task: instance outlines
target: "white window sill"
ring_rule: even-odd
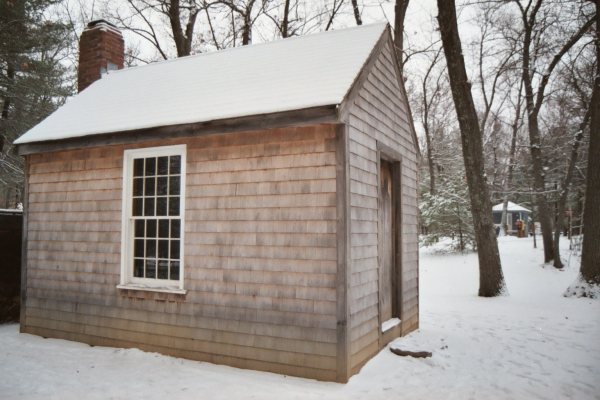
[[[187,293],[187,290],[183,289],[164,287],[154,287],[146,286],[138,284],[121,284],[116,286],[118,288],[116,289],[132,290],[145,291],[163,293],[179,294],[184,295]]]
[[[392,318],[382,323],[381,329],[382,333],[384,333],[392,329],[397,326],[401,323],[401,320],[398,318]]]

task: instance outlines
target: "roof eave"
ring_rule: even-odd
[[[153,140],[200,136],[212,134],[221,134],[272,129],[293,126],[300,126],[340,122],[338,115],[338,104],[327,105],[267,114],[262,114],[202,122],[146,128],[140,129],[116,132],[110,132],[65,139],[31,142],[16,144],[19,156],[39,153],[102,146],[143,142]]]

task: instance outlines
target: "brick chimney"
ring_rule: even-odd
[[[112,24],[104,20],[97,20],[89,23],[82,33],[79,42],[79,59],[78,82],[78,91],[80,92],[86,88],[95,81],[101,78],[104,73],[111,70],[122,69],[124,65],[124,42],[120,30]]]

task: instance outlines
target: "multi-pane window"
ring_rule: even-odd
[[[121,283],[129,283],[163,287],[176,286],[182,289],[182,257],[183,209],[185,158],[185,146],[169,146],[157,148],[132,150],[125,151],[125,169],[127,174],[126,191],[126,229],[127,242],[124,246],[128,251],[125,262],[127,269],[127,281]]]

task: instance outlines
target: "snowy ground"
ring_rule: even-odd
[[[486,299],[476,297],[478,279],[475,254],[461,255],[436,254],[429,249],[421,251],[421,327],[419,331],[395,341],[394,346],[410,350],[428,350],[433,352],[432,359],[415,359],[395,356],[385,348],[345,385],[295,378],[167,357],[134,349],[91,347],[78,343],[49,339],[18,333],[18,325],[0,325],[0,399],[124,399],[128,398],[167,399],[381,399],[600,399],[600,300],[562,298],[562,293],[576,277],[578,266],[572,258],[571,265],[561,272],[541,265],[541,253],[532,249],[531,239],[500,238],[500,249],[510,296]]]

